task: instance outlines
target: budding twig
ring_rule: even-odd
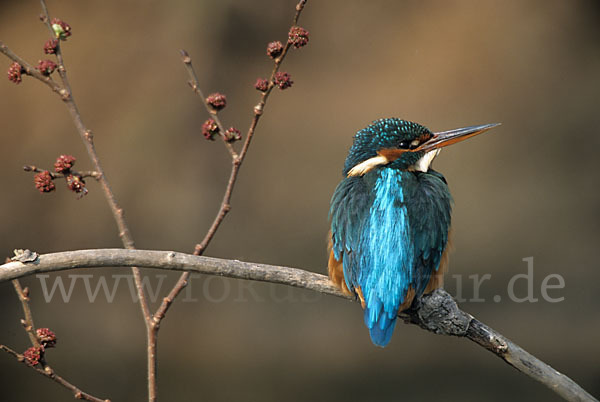
[[[62,96],[67,92],[61,85],[56,82],[49,76],[43,74],[31,65],[17,55],[9,49],[7,45],[0,41],[0,53],[2,53],[15,62],[19,64],[22,68],[24,73],[37,79],[41,82],[49,86],[53,91]]]
[[[77,171],[76,174],[82,178],[86,178],[90,177],[99,180],[101,174],[96,171]],[[45,169],[41,169],[34,165],[23,165],[23,170],[27,172],[34,172],[39,173],[45,171]],[[53,179],[62,178],[66,178],[66,175],[62,173],[49,172]]]
[[[85,146],[89,156],[99,177],[99,181],[118,227],[118,232],[125,247],[132,249],[134,248],[134,242],[123,216],[123,210],[118,204],[101,165],[93,140],[93,136],[91,132],[84,124],[77,106],[73,97],[64,62],[60,41],[59,41],[55,49],[55,53],[58,63],[58,71],[64,86],[66,93],[62,94],[62,98],[65,103],[75,125]],[[144,292],[141,279],[141,274],[137,268],[133,267],[134,280],[143,315],[148,326],[150,321],[150,314],[147,301]],[[52,28],[50,15],[46,4],[44,0],[40,0],[41,5],[43,12],[43,20],[53,38],[56,32]]]
[[[38,79],[50,87],[54,92],[58,93],[65,103],[78,132],[94,165],[95,177],[100,183],[118,228],[119,235],[125,247],[130,249],[134,249],[134,243],[127,225],[123,216],[123,210],[118,204],[104,173],[94,145],[92,133],[84,124],[73,96],[63,58],[61,47],[61,42],[71,35],[70,25],[58,20],[51,20],[49,12],[44,0],[40,0],[43,13],[40,20],[48,27],[53,43],[46,42],[44,49],[45,53],[55,55],[58,64],[48,61],[38,64],[38,71],[15,54],[6,46],[0,42],[0,51],[14,61],[20,65],[21,71]],[[146,297],[143,288],[140,271],[136,266],[132,268],[136,290],[142,312],[146,325],[149,344],[153,325]],[[156,400],[156,368],[155,353],[148,353],[148,374],[150,400]],[[42,191],[52,191],[54,187],[49,171],[41,172],[44,177],[40,176],[36,185]],[[49,76],[56,67],[63,85],[54,82]],[[79,188],[81,183],[74,182],[69,184]]]
[[[44,349],[41,343],[33,321],[33,318],[29,304],[29,297],[27,288],[23,288],[20,283],[19,279],[15,278],[12,282],[18,297],[22,305],[25,318],[22,320],[23,326],[29,336],[32,347],[27,350],[25,354],[21,354],[6,346],[0,344],[0,349],[8,353],[40,374],[56,382],[71,391],[75,398],[93,402],[111,402],[108,400],[104,400],[82,391],[77,387],[58,375],[45,360],[43,353]],[[36,360],[32,361],[27,355],[29,351],[35,351],[37,354]],[[42,334],[49,334],[55,337],[52,332],[45,328],[40,330]],[[53,343],[56,342],[54,337]],[[54,346],[53,344],[47,347]],[[11,260],[7,259],[7,262]]]
[[[68,179],[76,176],[80,179],[93,176],[100,183],[118,228],[120,237],[126,249],[134,249],[134,243],[123,215],[123,210],[118,204],[104,173],[94,145],[92,132],[84,125],[70,86],[60,44],[72,33],[69,25],[59,20],[51,19],[45,0],[40,0],[43,12],[41,19],[52,36],[44,45],[44,53],[55,55],[57,64],[50,60],[42,60],[35,69],[0,42],[0,51],[17,63],[9,71],[9,78],[16,83],[20,82],[22,73],[30,75],[46,84],[61,97],[68,110],[93,164],[94,170],[86,172],[76,172],[69,170],[52,172],[40,169],[35,166],[25,166],[23,170],[37,173],[36,185],[43,193],[54,190],[53,179],[62,178]],[[201,255],[209,244],[229,210],[232,193],[238,174],[270,92],[275,85],[284,90],[292,84],[289,74],[277,71],[292,43],[289,39],[273,56],[274,66],[267,85],[261,87],[262,95],[258,105],[254,107],[253,114],[246,138],[239,153],[234,149],[232,142],[241,139],[241,133],[233,127],[226,129],[219,118],[218,111],[225,106],[225,97],[218,93],[205,98],[199,86],[197,77],[188,54],[182,50],[183,61],[190,77],[190,87],[200,96],[207,111],[214,121],[231,157],[232,167],[228,183],[218,213],[202,241],[195,246],[194,254]],[[148,392],[150,401],[155,401],[157,392],[156,381],[156,344],[159,325],[170,305],[187,283],[189,273],[183,273],[177,283],[154,314],[150,313],[148,303],[142,286],[141,275],[137,267],[132,267],[136,289],[147,329],[148,355]],[[302,0],[296,6],[296,11],[290,32],[294,29],[297,34],[293,43],[296,48],[302,46],[308,41],[307,32],[295,26],[307,0]],[[56,69],[62,85],[49,77]],[[26,326],[34,331],[32,318]]]
[[[199,85],[199,82],[192,63],[191,58],[185,50],[181,49],[180,52],[182,59],[182,61],[188,73],[190,80],[188,83],[192,89],[201,99],[203,104],[207,111],[218,126],[219,133],[224,140],[225,129],[218,115],[217,110],[211,108],[207,102],[205,97]],[[232,145],[228,141],[223,141],[232,158],[237,158],[237,154]]]
[[[21,362],[25,364],[40,374],[56,382],[69,390],[73,393],[74,398],[92,402],[110,402],[110,399],[101,399],[94,396],[83,391],[54,372],[54,371],[51,367],[47,365],[42,368],[28,364],[26,359],[23,355],[4,345],[0,345],[0,349],[11,355]]]
[[[40,347],[40,343],[37,337],[32,315],[31,310],[29,306],[29,301],[28,292],[23,289],[18,279],[14,279],[12,282],[18,297],[22,305],[23,310],[25,318],[24,317],[23,325],[30,339],[32,346],[36,347]]]
[[[231,155],[232,166],[227,186],[219,209],[212,224],[201,242],[195,245],[194,254],[199,256],[203,254],[208,245],[214,237],[217,231],[231,207],[230,201],[241,165],[246,155],[257,125],[269,95],[274,85],[275,76],[291,45],[289,40],[285,46],[279,44],[274,61],[274,66],[269,81],[268,87],[263,89],[260,101],[254,108],[249,129],[240,153],[236,153],[232,145],[228,143],[225,136],[225,144]],[[212,117],[217,125],[220,133],[226,133],[214,107],[212,108],[200,89],[198,80],[190,56],[185,50],[181,50],[182,61],[190,77],[190,85],[194,92],[201,97],[208,112]],[[188,283],[189,273],[184,271],[170,293],[164,299],[154,315],[154,320],[159,323],[164,317],[174,300]],[[297,5],[290,33],[296,24],[307,0],[301,0]],[[286,78],[290,81],[288,86],[292,84],[288,74]]]

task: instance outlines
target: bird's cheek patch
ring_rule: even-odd
[[[389,164],[399,158],[404,153],[410,151],[405,149],[393,148],[384,148],[377,151],[378,156],[373,157],[366,160],[358,164],[351,169],[348,173],[348,177],[363,176],[374,168],[378,166]]]
[[[391,161],[386,158],[386,157],[382,155],[378,155],[378,156],[370,158],[360,163],[355,166],[349,171],[347,176],[349,177],[362,176],[374,168],[378,166],[387,164]]]

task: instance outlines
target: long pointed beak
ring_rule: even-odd
[[[434,133],[432,137],[418,148],[417,151],[428,151],[441,148],[453,144],[457,143],[485,132],[496,126],[500,125],[500,123],[495,123],[491,124],[487,124],[456,129],[442,132]]]

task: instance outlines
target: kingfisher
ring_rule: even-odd
[[[398,313],[409,308],[415,299],[443,286],[443,274],[447,270],[451,219],[452,198],[445,177],[431,168],[432,163],[443,147],[459,142],[485,132],[499,124],[486,124],[433,133],[428,128],[416,123],[396,118],[378,119],[356,134],[343,168],[343,178],[336,188],[331,199],[329,214],[330,223],[328,273],[332,282],[345,293],[359,298],[364,311],[364,321],[369,330],[372,343],[384,348],[391,339]]]

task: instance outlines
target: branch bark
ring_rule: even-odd
[[[128,267],[135,266],[179,271],[184,270],[210,275],[282,284],[310,290],[324,294],[353,300],[342,293],[323,275],[295,268],[205,257],[169,251],[113,249],[96,249],[63,252],[41,255],[33,262],[24,263],[13,261],[0,266],[0,283],[43,272],[53,272],[77,268],[113,267],[118,266]],[[406,323],[413,324],[436,334],[464,337],[485,348],[518,370],[546,386],[568,401],[598,401],[594,397],[569,378],[535,357],[499,333],[460,309],[450,295],[441,288],[428,295],[426,295],[400,316]]]

